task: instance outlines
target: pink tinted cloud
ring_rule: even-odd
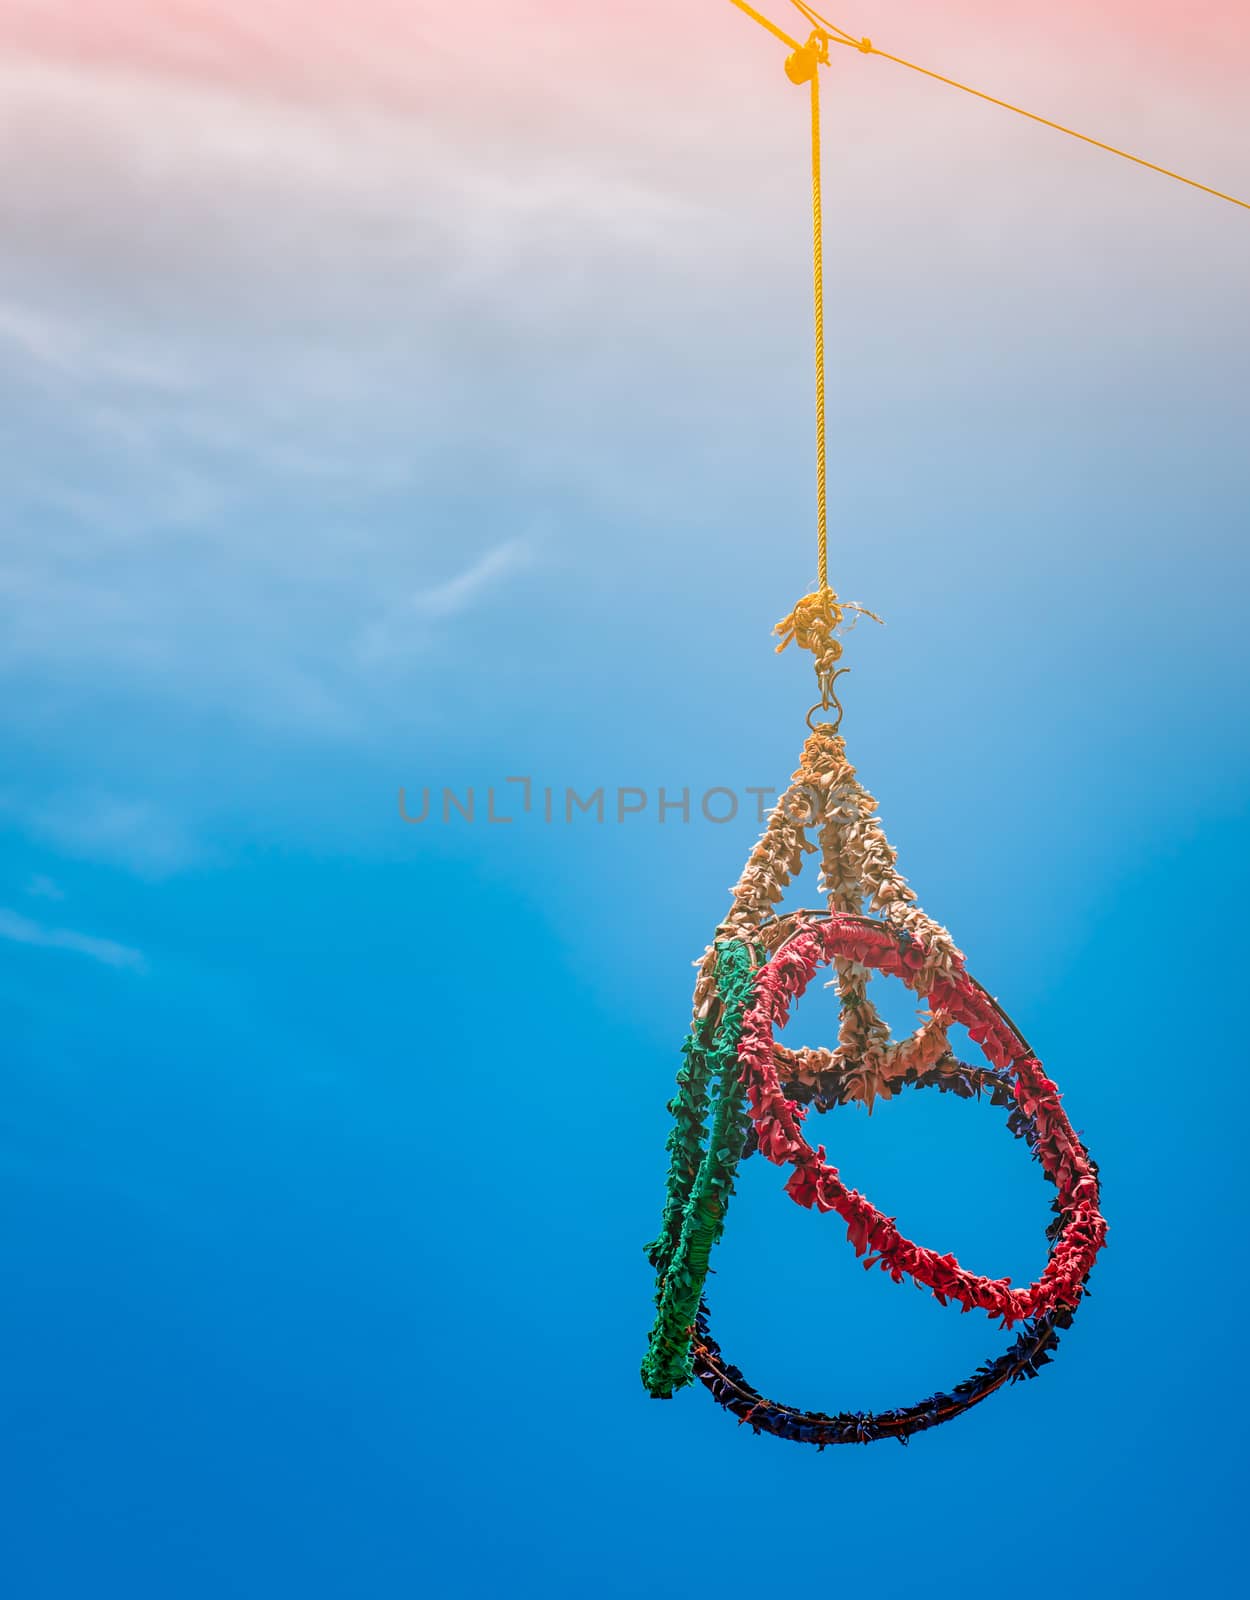
[[[636,0],[610,13],[578,1],[441,6],[397,0],[8,0],[0,17],[0,96],[10,137],[0,143],[6,250],[0,265],[0,343],[25,382],[20,408],[41,451],[17,452],[16,483],[54,511],[53,530],[0,585],[0,611],[25,597],[27,651],[183,657],[201,616],[228,622],[264,644],[248,674],[275,678],[296,591],[342,626],[341,657],[389,626],[393,595],[420,593],[447,576],[405,526],[389,536],[334,513],[329,532],[254,538],[249,496],[419,490],[446,479],[552,484],[670,520],[707,479],[692,450],[746,481],[773,459],[795,463],[811,436],[806,102],[783,77],[780,48],[723,0]],[[914,417],[1012,414],[1032,428],[1072,385],[1113,393],[1211,346],[1202,380],[1234,387],[1238,312],[1250,258],[1242,215],[892,66],[845,51],[826,78],[827,279],[837,355],[830,414],[843,462]],[[1187,9],[1183,50],[1157,7],[1019,8],[867,0],[844,21],[899,52],[1234,190],[1247,183],[1244,108],[1227,84],[1247,60],[1230,5]],[[330,717],[317,685],[289,672],[279,685],[282,716]],[[459,554],[469,570],[512,531],[483,527]],[[107,585],[82,565],[116,547]],[[344,547],[358,602],[343,604]],[[144,539],[154,558],[129,576]]]
[[[0,35],[16,46],[82,60],[276,87],[329,90],[372,73],[390,79],[438,72],[472,56],[489,77],[493,62],[507,62],[516,78],[564,62],[575,70],[594,59],[600,80],[665,57],[684,67],[689,82],[713,76],[718,65],[738,50],[734,37],[751,38],[759,55],[780,49],[724,0],[691,0],[679,5],[643,0],[618,8],[591,8],[577,0],[481,0],[473,6],[420,0],[266,0],[264,7],[224,0],[7,0]],[[1250,50],[1240,0],[1191,0],[1182,8],[1154,0],[1063,0],[1044,8],[1011,10],[995,0],[948,0],[939,7],[913,0],[838,0],[825,13],[853,34],[869,33],[885,49],[912,58],[918,50],[947,52],[944,70],[955,70],[960,54],[1019,51],[1049,39],[1072,59],[1099,57],[1104,43],[1119,47],[1100,62],[1110,92],[1142,62],[1171,62],[1183,77],[1204,83],[1235,74]],[[789,0],[762,0],[761,8],[799,39],[808,27]]]

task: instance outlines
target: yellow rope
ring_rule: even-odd
[[[792,641],[813,653],[823,708],[837,704],[834,688],[843,647],[835,635],[846,609],[828,583],[826,391],[823,266],[823,236],[819,67],[828,61],[827,39],[815,32],[805,46],[796,46],[786,62],[786,73],[795,84],[810,83],[811,129],[811,175],[816,415],[817,516],[817,557],[818,579],[816,591],[803,597],[774,630],[781,638],[779,653]]]
[[[999,107],[1149,170],[1243,209],[1250,210],[1250,202],[1207,185],[1012,103],[974,88],[959,81],[877,48],[868,37],[856,38],[799,0],[792,0],[796,7],[824,36],[827,43],[845,46],[866,55],[874,55]],[[780,33],[764,19],[753,13],[771,32]],[[731,0],[736,6],[741,0]]]
[[[1070,128],[903,59],[872,47],[867,53],[876,55],[997,106],[1185,185],[1249,211],[1250,203]]]
[[[828,61],[827,39],[815,32],[805,46],[797,46],[786,62],[786,73],[795,84],[810,82],[811,132],[811,175],[816,423],[817,528],[817,589],[802,598],[774,630],[780,637],[779,652],[793,641],[814,655],[822,706],[837,704],[833,689],[843,648],[835,633],[843,619],[844,609],[828,580],[826,373],[824,315],[822,186],[819,68]]]
[[[827,561],[827,492],[823,242],[819,73],[813,69],[811,79],[811,151],[816,401],[818,590],[828,590]]]
[[[781,29],[743,0],[731,0],[732,4],[749,16],[782,42],[787,44],[793,51],[800,48],[798,42],[785,33]]]
[[[781,638],[778,653],[792,641],[814,653],[823,705],[837,704],[833,691],[843,646],[835,636],[846,609],[881,620],[875,614],[840,601],[827,582],[827,491],[825,366],[819,67],[828,64],[828,45],[836,44],[882,58],[1248,211],[1250,203],[912,62],[876,48],[868,37],[857,38],[822,16],[802,0],[791,1],[815,30],[803,46],[744,0],[730,2],[792,50],[784,68],[793,83],[810,82],[817,445],[817,516],[818,582],[816,591],[804,596],[774,630]]]

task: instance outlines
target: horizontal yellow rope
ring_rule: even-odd
[[[736,7],[749,16],[774,36],[794,50],[800,49],[799,42],[792,38],[767,18],[743,0],[730,0]]]
[[[828,43],[841,45],[867,55],[874,55],[1096,148],[1243,209],[1250,210],[1250,202],[1186,176],[1017,105],[876,47],[869,38],[856,38],[799,0],[792,0],[798,10],[816,29]],[[795,49],[802,48],[772,22],[742,0],[730,1],[780,40]]]

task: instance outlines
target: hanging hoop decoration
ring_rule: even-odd
[[[650,1394],[666,1399],[697,1376],[721,1404],[758,1431],[819,1445],[901,1438],[961,1414],[1006,1384],[1034,1375],[1050,1358],[1079,1305],[1105,1233],[1096,1167],[1071,1127],[1054,1086],[1018,1030],[968,972],[948,933],[919,908],[876,815],[876,800],[860,784],[835,726],[821,722],[806,740],[799,766],[752,852],[713,944],[698,964],[693,1020],[671,1109],[670,1166],[661,1232],[648,1251],[656,1274],[656,1318],[642,1371]],[[893,1412],[831,1416],[767,1402],[722,1355],[710,1331],[703,1295],[712,1249],[722,1234],[738,1163],[753,1151],[793,1170],[785,1189],[798,1204],[839,1213],[855,1251],[899,1281],[909,1275],[937,1297],[1025,1326],[1008,1351],[950,1392]],[[916,1246],[880,1211],[846,1184],[801,1132],[808,1109],[887,1100],[906,1086],[936,1086],[967,1099],[985,1093],[1009,1110],[1009,1127],[1026,1141],[1056,1191],[1049,1258],[1039,1281],[1023,1289],[966,1271],[954,1257]],[[828,1050],[784,1048],[774,1034],[821,965],[832,965],[841,1011],[837,1046]],[[867,992],[874,971],[898,977],[928,1004],[913,1033],[895,1041]],[[808,854],[818,853],[827,910],[778,914],[780,902]],[[961,1022],[986,1055],[987,1067],[970,1067],[955,1060],[946,1030]]]
[[[921,910],[879,822],[875,799],[859,782],[840,733],[843,637],[859,619],[876,615],[840,598],[829,584],[820,81],[835,46],[885,60],[1246,210],[1249,203],[878,48],[827,20],[803,0],[791,1],[814,31],[801,44],[745,0],[731,2],[788,48],[785,71],[792,83],[810,87],[816,442],[816,584],[777,626],[779,652],[793,643],[813,656],[818,691],[799,765],[745,865],[727,914],[697,967],[692,1022],[678,1079],[662,1226],[648,1253],[656,1274],[656,1316],[642,1370],[648,1392],[665,1399],[697,1377],[726,1409],[757,1431],[824,1446],[910,1436],[954,1417],[1047,1364],[1083,1300],[1093,1265],[1106,1240],[1097,1168],[1065,1114],[1057,1088],[1014,1024],[970,974],[949,933]],[[1010,1348],[950,1392],[880,1414],[804,1412],[767,1400],[723,1356],[711,1333],[704,1291],[712,1250],[722,1233],[739,1161],[756,1153],[790,1171],[785,1190],[802,1206],[838,1213],[863,1264],[925,1286],[939,1300],[1022,1326]],[[822,1146],[812,1147],[803,1130],[808,1111],[887,1100],[906,1087],[932,1088],[1004,1107],[1010,1132],[1025,1142],[1055,1190],[1048,1261],[1036,1282],[1023,1286],[974,1274],[954,1258],[906,1239],[892,1219],[844,1182]],[[775,1033],[815,975],[828,964],[841,1006],[837,1041],[831,1049],[794,1049],[779,1044]],[[926,1004],[917,1028],[896,1040],[869,998],[869,983],[875,972],[898,977]],[[810,854],[817,854],[825,910],[780,914],[783,894]],[[965,1026],[986,1057],[985,1067],[957,1062],[947,1032],[954,1023]]]

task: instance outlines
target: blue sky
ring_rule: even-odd
[[[1237,918],[1246,883],[1248,233],[1241,213],[912,82],[840,77],[829,115],[832,581],[887,619],[849,640],[846,734],[910,880],[1047,1062],[1102,1168],[1112,1239],[1078,1321],[1044,1375],[911,1445],[817,1454],[738,1431],[699,1391],[651,1403],[636,1377],[652,1309],[644,1254],[661,1205],[666,1116],[693,972],[758,828],[746,807],[727,825],[656,818],[657,791],[780,785],[794,766],[810,696],[807,663],[773,655],[768,630],[813,578],[804,113],[752,29],[684,11],[658,54],[642,6],[602,51],[552,5],[493,15],[487,60],[446,20],[417,7],[397,50],[327,0],[300,30],[220,6],[214,29],[171,18],[82,40],[16,6],[0,62],[10,124],[0,296],[7,499],[0,517],[0,990],[8,1042],[0,1123],[6,1498],[0,1557],[18,1598],[734,1594],[812,1578],[894,1594],[990,1596],[1032,1580],[1141,1596],[1238,1590],[1246,1187],[1239,1089],[1246,1061]],[[803,1214],[750,1162],[714,1266],[714,1323],[727,1353],[776,1396],[831,1408],[896,1404],[964,1377],[1008,1336],[860,1269],[831,1219]],[[912,4],[865,8],[916,55],[1244,192],[1236,44],[1198,7],[1211,49],[1193,74],[1111,11],[1072,46],[965,5],[945,32]],[[848,1176],[922,1239],[982,1270],[1032,1278],[1044,1258],[1045,1190],[990,1109],[919,1096],[831,1119],[825,1142]],[[556,791],[643,788],[649,810],[624,822],[402,823],[397,789],[501,789],[510,775]],[[813,995],[798,1031],[818,1043],[829,1017]]]

